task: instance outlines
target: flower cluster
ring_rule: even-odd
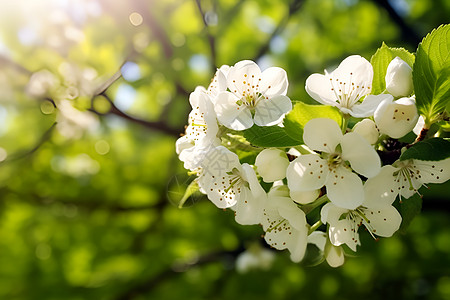
[[[391,236],[400,228],[402,217],[398,210],[399,205],[419,192],[420,187],[429,183],[442,183],[450,179],[450,157],[427,158],[415,155],[426,142],[448,148],[447,140],[419,133],[423,129],[418,127],[417,138],[413,131],[419,122],[419,113],[416,106],[411,66],[399,57],[395,57],[383,72],[383,92],[373,92],[374,69],[369,61],[357,55],[345,58],[334,71],[310,75],[306,81],[306,92],[321,105],[310,105],[300,102],[294,106],[287,95],[288,85],[287,73],[282,68],[272,67],[262,71],[256,63],[248,60],[238,62],[233,66],[223,66],[218,69],[208,88],[198,87],[190,96],[191,111],[185,133],[176,143],[176,150],[186,169],[196,176],[194,184],[217,208],[234,210],[236,222],[243,225],[261,224],[267,245],[279,250],[288,249],[292,261],[299,262],[304,258],[308,242],[318,247],[324,260],[332,267],[343,265],[345,251],[356,251],[360,244],[359,229],[363,225],[374,238]]]

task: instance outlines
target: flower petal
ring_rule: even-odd
[[[322,207],[321,212],[321,221],[325,224],[327,223],[331,225],[331,226],[335,226],[336,224],[340,219],[343,214],[348,212],[348,209],[342,208],[337,206],[332,203],[329,202]]]
[[[218,95],[216,103],[214,106],[218,121],[225,126],[231,129],[238,130],[242,130],[250,128],[253,124],[253,122],[250,110],[244,105],[237,105],[238,98],[232,94],[228,92],[223,92]]]
[[[309,76],[306,81],[305,88],[308,94],[315,100],[322,104],[327,105],[337,106],[337,97],[333,90],[329,77],[321,74],[316,73]]]
[[[259,67],[255,62],[249,60],[245,60],[237,63],[232,67],[230,69],[227,76],[227,84],[231,92],[240,98],[245,94],[248,93],[248,89],[254,86],[256,87],[260,83],[261,79],[261,71]]]
[[[416,169],[420,171],[421,176],[420,180],[424,183],[441,183],[445,182],[450,179],[450,158],[439,161],[429,161],[413,160],[413,164],[415,165]]]
[[[352,108],[350,114],[355,117],[358,118],[362,118],[372,116],[380,103],[384,100],[389,99],[393,100],[393,99],[392,95],[386,94],[381,94],[379,95],[367,95],[365,99],[364,99],[362,103],[356,103]]]
[[[370,207],[382,204],[392,205],[398,194],[398,184],[395,180],[393,173],[398,170],[398,169],[390,165],[387,165],[382,167],[379,173],[374,177],[368,179],[364,184],[365,198],[363,205],[367,207]]]
[[[381,166],[381,162],[379,156],[367,140],[362,137],[358,134],[354,132],[351,132],[344,135],[341,142],[342,152],[342,158],[349,161],[353,170],[362,175],[369,178],[374,176],[378,174],[380,170]]]
[[[310,149],[329,153],[333,153],[336,147],[341,141],[343,135],[339,126],[334,120],[326,118],[317,118],[309,121],[304,127],[303,139],[305,143]]]
[[[329,231],[329,235],[330,241],[334,246],[339,246],[343,244],[348,244],[349,248],[356,252],[356,245],[360,245],[359,236],[358,232],[354,232],[356,225],[355,227],[352,220],[346,219],[342,219],[337,222],[334,226],[330,226]]]
[[[341,246],[335,246],[329,242],[326,244],[325,251],[325,257],[327,262],[331,267],[335,268],[340,266],[344,263],[345,259],[344,252]]]
[[[297,158],[291,162],[287,169],[286,178],[287,176],[288,186],[291,191],[310,191],[318,189],[322,187],[325,183],[329,172],[328,169],[327,162],[319,157],[318,155],[312,154],[307,155],[302,155]]]
[[[261,77],[261,81],[259,85],[259,91],[265,96],[269,98],[278,95],[286,95],[287,90],[288,86],[288,80],[286,72],[284,69],[277,67],[270,67],[262,72]]]
[[[333,204],[340,207],[350,209],[354,209],[361,205],[364,199],[364,194],[363,185],[361,179],[355,174],[345,168],[345,167],[341,166],[331,172],[326,183],[326,186],[328,197]]]
[[[285,114],[292,109],[292,102],[287,96],[279,95],[268,99],[263,99],[259,102],[255,108],[255,112],[254,121],[256,125],[263,126],[270,126],[279,124],[282,120]]]
[[[399,213],[396,208],[391,205],[381,205],[377,208],[371,208],[364,211],[366,218],[371,222],[369,223],[363,221],[364,225],[375,234],[379,236],[386,237],[390,237],[399,229],[402,219],[401,215]]]
[[[356,86],[364,86],[365,88],[370,87],[372,82],[373,76],[373,69],[371,64],[364,58],[358,55],[353,55],[344,59],[337,68],[330,74],[334,79],[338,79],[339,82],[344,82],[348,84],[352,83]],[[360,94],[361,98],[364,94]]]
[[[259,174],[263,179],[264,182],[272,182],[284,179],[286,175],[286,169],[289,165],[289,161],[287,157],[285,152],[279,149],[274,148],[272,149],[265,149],[258,154],[255,161],[255,165]]]

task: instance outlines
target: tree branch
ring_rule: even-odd
[[[202,19],[206,33],[208,39],[211,56],[211,64],[213,73],[214,73],[217,67],[216,60],[216,54],[215,37],[211,35],[209,28],[209,24],[208,24],[201,6],[200,0],[196,0],[197,7]]]
[[[111,106],[109,112],[105,114],[110,114],[115,115],[132,122],[154,130],[160,131],[175,137],[179,137],[184,130],[180,128],[181,129],[175,129],[168,126],[165,121],[159,120],[161,121],[152,122],[140,119],[129,115],[120,110],[106,93],[105,91],[99,95],[105,98]],[[106,115],[97,111],[92,107],[88,110],[100,116]]]
[[[398,27],[401,31],[401,39],[405,41],[415,47],[420,43],[421,39],[417,32],[412,29],[411,27],[406,24],[404,20],[396,11],[389,2],[388,0],[371,0],[376,4],[384,8],[388,14],[390,18]]]
[[[302,6],[304,2],[303,0],[294,0],[290,3],[289,8],[287,14],[284,18],[281,19],[279,23],[265,43],[260,47],[257,53],[253,58],[253,62],[258,60],[267,53],[270,47],[270,44],[274,38],[282,33],[289,22],[290,18],[299,11]]]

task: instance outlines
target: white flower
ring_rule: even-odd
[[[352,172],[352,169],[358,173],[368,178],[375,176],[380,170],[381,163],[378,154],[366,140],[358,134],[353,132],[343,135],[338,125],[334,120],[323,118],[317,118],[310,121],[305,125],[304,130],[303,139],[305,143],[310,149],[322,152],[322,157],[315,154],[302,155],[292,161],[287,169],[287,180],[290,191],[310,191],[318,189],[325,185],[329,199],[336,205],[343,208],[354,209],[358,207],[362,202],[364,198],[363,185],[361,180],[358,175]],[[346,162],[350,162],[350,167]]]
[[[253,245],[246,251],[245,251],[238,256],[236,260],[236,268],[239,273],[246,273],[252,270],[269,270],[272,265],[274,261],[275,257],[274,251],[269,250],[262,247],[258,245]]]
[[[412,69],[408,64],[399,57],[395,57],[388,66],[387,71],[385,78],[386,84],[386,91],[395,97],[402,97],[407,96],[411,94],[413,90]]]
[[[219,122],[230,129],[239,130],[243,130],[249,128],[254,124],[261,126],[269,126],[279,124],[286,113],[292,109],[292,104],[290,99],[286,95],[288,84],[286,72],[282,69],[276,67],[268,68],[263,73],[255,62],[247,60],[236,63],[229,71],[227,77],[227,84],[230,91],[220,92],[217,97],[217,100],[214,106]]]
[[[388,96],[386,95],[368,95],[371,91],[373,75],[373,69],[370,63],[365,59],[358,55],[354,55],[348,57],[341,62],[337,69],[330,73],[325,70],[325,75],[315,73],[309,76],[306,82],[306,91],[311,97],[322,104],[335,106],[339,108],[343,113],[351,115],[358,118],[371,116],[380,102]],[[362,103],[359,102],[365,95],[366,97]]]
[[[198,180],[199,185],[206,194],[209,199],[219,208],[228,208],[232,207],[236,213],[236,221],[242,225],[259,224],[266,198],[266,194],[258,182],[255,172],[250,165],[246,164],[241,165],[237,155],[222,146],[206,148],[199,163],[200,169],[200,174]]]
[[[216,146],[220,144],[220,142],[217,137],[218,130],[218,126],[212,102],[209,96],[204,91],[197,89],[191,93],[189,99],[192,109],[188,118],[188,125],[186,128],[185,135],[179,138],[176,142],[176,151],[179,155],[179,159],[184,162],[184,168],[192,170],[197,169],[199,160],[196,154],[198,147],[208,147],[211,145]]]
[[[222,65],[216,72],[214,76],[211,81],[211,82],[206,91],[207,94],[211,96],[211,99],[214,104],[217,98],[217,97],[220,92],[226,91],[227,87],[227,81],[226,77],[229,71],[230,67],[227,65]]]
[[[371,144],[375,144],[378,140],[379,136],[379,132],[376,126],[375,122],[370,119],[363,119],[363,120],[355,124],[355,125],[352,130],[357,133],[363,137]]]
[[[371,195],[383,195],[387,200],[394,199],[398,195],[407,199],[416,193],[422,185],[429,183],[443,183],[450,179],[450,158],[439,161],[424,161],[415,159],[402,161],[397,161],[391,166],[384,166],[379,174],[373,178],[369,179],[366,185],[370,182],[372,189]]]
[[[265,149],[260,152],[256,158],[255,162],[255,166],[257,167],[258,174],[262,177],[264,182],[273,182],[284,179],[286,175],[286,169],[289,165],[289,161],[285,152],[281,150],[277,149]]]
[[[400,138],[412,131],[416,124],[419,117],[414,99],[412,98],[402,98],[395,101],[391,98],[390,99],[386,99],[379,105],[374,114],[374,119],[377,126],[381,133],[386,134],[393,138]]]
[[[340,266],[344,264],[345,259],[344,252],[341,246],[336,246],[330,243],[329,238],[328,240],[325,232],[317,231],[313,231],[308,237],[308,243],[316,245],[323,254],[327,262],[330,266],[335,268]]]
[[[355,252],[357,245],[360,245],[358,230],[361,225],[364,225],[373,237],[377,236],[388,237],[392,236],[399,228],[402,220],[402,217],[392,204],[384,201],[370,201],[368,196],[362,205],[352,210],[341,208],[336,206],[332,203],[328,203],[322,207],[321,214],[321,219],[323,223],[329,223],[329,239],[333,245],[338,246],[345,244]]]
[[[288,249],[290,252],[290,257],[293,262],[300,262],[303,258],[306,250],[308,229],[305,214],[288,196],[288,192],[275,189],[269,191],[267,203],[263,211],[262,225],[265,232],[266,232],[264,238],[269,245],[279,250]]]

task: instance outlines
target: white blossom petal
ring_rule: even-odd
[[[363,137],[371,144],[375,144],[378,140],[379,136],[379,132],[376,126],[375,122],[370,119],[363,119],[363,120],[355,124],[355,125],[352,130],[357,133]]]
[[[368,179],[364,184],[365,198],[364,202],[368,207],[380,205],[380,204],[391,205],[395,200],[398,193],[398,185],[393,175],[398,169],[390,165],[387,165],[382,167],[379,173],[374,177]]]
[[[350,209],[354,209],[361,205],[364,199],[364,192],[363,185],[361,180],[358,176],[342,166],[340,166],[331,172],[326,183],[326,186],[328,197],[333,204],[340,207]]]
[[[369,223],[363,220],[364,225],[375,234],[379,236],[386,237],[390,237],[399,229],[402,219],[401,215],[399,213],[396,208],[391,205],[380,205],[376,207],[369,208],[364,211],[366,218],[371,222]]]
[[[223,92],[218,95],[216,103],[214,106],[215,111],[217,115],[217,118],[221,124],[231,129],[238,130],[242,130],[250,128],[253,124],[251,113],[247,106],[243,105],[238,105],[239,98],[228,92]]]
[[[339,103],[336,102],[337,98],[335,94],[332,89],[333,88],[328,77],[317,73],[316,73],[309,76],[306,81],[305,88],[308,94],[315,100],[322,104],[335,106]]]
[[[290,192],[290,196],[296,203],[303,204],[307,204],[311,203],[317,199],[320,193],[320,189],[315,189],[317,190],[305,191],[301,191],[291,190]]]
[[[362,137],[359,134],[351,132],[344,135],[341,142],[342,152],[342,158],[349,161],[353,170],[362,175],[368,178],[372,177],[378,174],[380,170],[381,166],[381,162],[379,156],[367,140]]]
[[[259,101],[255,108],[254,123],[260,126],[270,126],[279,124],[282,120],[285,114],[291,110],[292,110],[292,103],[290,99],[286,96],[278,95],[268,99],[263,99]]]
[[[355,117],[358,118],[362,118],[372,116],[380,103],[385,100],[388,99],[394,100],[393,99],[392,95],[386,94],[382,94],[378,95],[367,95],[363,101],[362,103],[356,103],[352,108],[350,114]]]
[[[402,98],[392,102],[390,99],[383,100],[374,113],[374,119],[380,132],[394,138],[400,138],[402,137],[414,129],[419,117],[415,103],[415,101],[411,98]]]
[[[260,84],[261,78],[261,71],[259,67],[255,62],[249,60],[245,60],[237,63],[232,67],[230,69],[227,76],[227,84],[231,92],[240,98],[248,92],[249,87],[256,86]]]
[[[325,183],[329,172],[328,169],[327,162],[321,158],[317,155],[313,154],[307,155],[302,155],[297,158],[291,162],[287,169],[286,178],[287,176],[288,186],[291,191],[310,191],[318,189],[322,187]]]
[[[359,236],[358,232],[356,231],[358,227],[355,224],[355,220],[343,219],[332,225],[330,223],[329,234],[330,241],[334,246],[339,246],[343,244],[347,244],[355,253],[357,245],[360,245]]]
[[[341,141],[343,136],[338,124],[334,120],[326,118],[317,118],[311,120],[304,126],[303,139],[305,143],[310,149],[319,151],[323,151],[329,153],[333,153],[336,147]]]
[[[450,158],[439,161],[430,161],[412,160],[417,170],[420,170],[421,178],[422,183],[443,183],[450,179]]]
[[[259,85],[259,89],[262,94],[267,97],[272,97],[278,95],[286,95],[287,90],[288,86],[288,80],[286,72],[284,69],[277,67],[270,67],[262,72],[261,79],[262,79]]]
[[[336,246],[332,244],[330,242],[326,244],[325,251],[325,257],[327,262],[331,267],[335,268],[340,266],[344,264],[345,259],[344,252],[341,246]]]
[[[255,161],[255,165],[259,174],[265,182],[272,182],[284,179],[286,175],[286,170],[289,165],[289,161],[285,152],[278,149],[274,148],[272,149],[265,149],[258,154]]]

